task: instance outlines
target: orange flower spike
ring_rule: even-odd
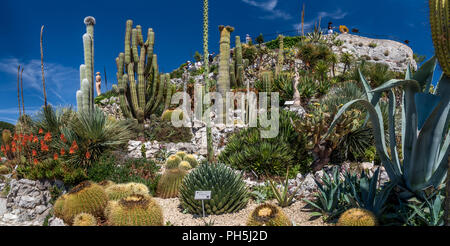
[[[42,128],[40,128],[38,132],[38,134],[43,134],[43,132],[44,132]]]
[[[45,141],[48,142],[46,141],[51,141],[51,139],[52,137],[50,132],[47,132],[44,137],[44,141]]]
[[[58,154],[56,152],[53,157],[54,160],[58,160]]]
[[[6,145],[5,148],[8,153],[11,149],[9,145]]]
[[[33,141],[33,143],[38,143],[39,141],[38,137],[36,136],[34,136]]]
[[[63,147],[60,152],[61,157],[62,156],[65,155],[65,150]]]
[[[78,148],[78,146],[75,140],[74,140],[71,147],[72,148],[75,150],[79,149]]]
[[[32,155],[33,157],[37,155],[37,151],[36,150],[32,150]]]
[[[87,159],[90,159],[91,155],[89,151],[85,153],[87,154],[85,155]]]
[[[12,152],[16,152],[16,148],[14,147],[10,150],[12,150]]]
[[[18,136],[15,132],[13,139],[15,141],[19,140],[18,139]]]
[[[37,165],[38,164],[38,160],[36,159],[33,160],[34,165]]]
[[[64,143],[67,142],[67,141],[65,137],[63,133],[62,135],[61,133],[60,138]]]
[[[19,135],[19,139],[23,139],[24,135],[22,133]]]
[[[7,151],[6,150],[4,145],[1,145],[1,151],[3,152]]]
[[[69,150],[69,154],[74,154],[74,152],[75,152],[73,148],[71,147]]]

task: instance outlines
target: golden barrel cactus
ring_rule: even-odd
[[[73,221],[73,226],[97,226],[97,219],[92,215],[88,213],[81,213],[76,216],[75,217]]]
[[[198,162],[194,155],[190,154],[187,154],[183,159],[183,161],[187,161],[193,169],[194,168],[198,165]]]
[[[141,195],[148,195],[149,193],[148,187],[144,184],[136,183],[131,182],[133,183],[119,184],[112,185],[105,189],[105,192],[109,200],[119,200],[123,198],[134,194]]]
[[[110,201],[105,211],[106,216],[108,225],[115,226],[163,226],[164,221],[163,217],[163,213],[161,208],[157,202],[148,195],[132,195],[117,201]]]
[[[158,183],[157,189],[156,192],[157,196],[165,199],[168,198],[174,198],[178,196],[180,186],[183,180],[183,179],[186,175],[186,171],[181,169],[175,168],[177,169],[167,169],[161,177]]]
[[[171,156],[166,160],[165,167],[168,169],[178,168],[178,167],[182,160],[182,158],[181,158],[177,155],[173,155]]]
[[[370,211],[364,209],[358,208],[352,208],[343,213],[340,217],[336,225],[341,226],[377,226],[378,222],[377,223],[377,219],[374,214]]]
[[[190,170],[192,167],[189,162],[185,161],[182,161],[179,165],[179,169],[186,170]]]
[[[81,213],[89,213],[94,216],[101,217],[106,206],[108,201],[108,198],[103,188],[99,185],[95,183],[88,181],[84,181],[78,185],[73,188],[66,196],[64,200],[62,211],[62,218],[66,224],[72,224],[73,220],[75,216]]]
[[[282,210],[281,208],[272,204],[267,203],[257,206],[250,215],[247,221],[247,226],[291,226],[293,225],[291,221]]]

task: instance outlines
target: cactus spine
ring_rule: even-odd
[[[94,30],[95,20],[92,16],[87,16],[84,20],[86,27],[86,32],[83,36],[84,59],[84,63],[80,67],[80,89],[76,93],[77,104],[77,108],[79,112],[86,112],[94,109]]]
[[[280,35],[278,36],[279,42],[278,59],[277,62],[275,74],[276,76],[280,75],[281,72],[283,67],[284,59],[284,36],[282,35]]]
[[[141,123],[151,115],[155,113],[163,101],[163,96],[166,95],[164,106],[166,107],[170,101],[173,89],[170,85],[170,77],[168,74],[160,75],[158,70],[157,57],[153,52],[155,35],[152,28],[148,29],[147,39],[145,42],[142,34],[142,28],[139,24],[133,29],[133,20],[127,20],[125,34],[125,49],[124,53],[120,53],[116,59],[118,86],[113,86],[115,91],[119,93],[119,98],[120,106],[125,117],[130,118],[135,118]]]

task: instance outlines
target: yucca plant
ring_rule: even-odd
[[[407,198],[415,195],[420,198],[424,198],[424,190],[430,187],[437,189],[441,185],[445,178],[448,165],[448,157],[450,140],[448,128],[450,104],[450,79],[446,75],[442,75],[433,93],[429,93],[436,64],[436,58],[433,57],[422,65],[413,76],[408,65],[405,80],[389,80],[377,89],[372,89],[360,71],[360,76],[368,99],[358,99],[350,101],[341,108],[335,117],[330,130],[331,131],[345,111],[354,105],[361,105],[368,111],[374,135],[377,152],[392,182],[396,183],[402,190],[400,197]],[[396,104],[395,95],[393,89],[401,86],[403,90],[403,95],[401,103],[402,113],[402,147],[403,161],[399,157],[397,147],[395,128],[396,124],[395,120]],[[383,92],[387,92],[389,100],[389,140],[390,156],[387,149],[382,115],[380,107],[380,99]]]
[[[271,180],[269,182],[276,199],[277,199],[279,207],[286,207],[290,205],[297,192],[300,187],[300,186],[297,187],[292,194],[289,194],[289,167],[286,172],[286,176],[284,184],[284,186],[280,191],[277,187],[276,183]]]

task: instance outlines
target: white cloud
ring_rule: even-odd
[[[57,99],[57,103],[62,103],[67,104],[67,98],[75,98],[75,91],[79,86],[79,73],[78,69],[61,65],[56,63],[46,62],[44,64],[44,69],[46,88],[47,95],[49,102],[52,95]],[[24,68],[23,75],[23,83],[24,89],[29,89],[36,90],[40,96],[43,90],[42,84],[41,61],[36,59],[25,61],[15,58],[7,58],[3,59],[0,59],[0,72],[2,72],[13,75],[15,78],[17,75],[17,67],[20,63]],[[16,87],[16,79],[10,83],[12,87]]]
[[[281,10],[277,9],[275,9],[278,3],[278,0],[267,0],[263,1],[249,0],[242,0],[243,2],[255,7],[259,8],[267,12],[269,12],[269,15],[260,17],[261,18],[270,20],[280,18],[285,20],[289,20],[293,17],[289,14]]]
[[[319,20],[321,20],[323,24],[326,18],[331,19],[337,20],[345,18],[348,14],[348,12],[341,11],[343,10],[341,9],[340,8],[333,12],[325,12],[323,11],[318,13],[316,17],[313,19],[304,23],[304,29],[307,30],[311,30],[317,22],[318,25]],[[301,28],[301,23],[297,23],[292,26],[296,30],[300,30]]]

